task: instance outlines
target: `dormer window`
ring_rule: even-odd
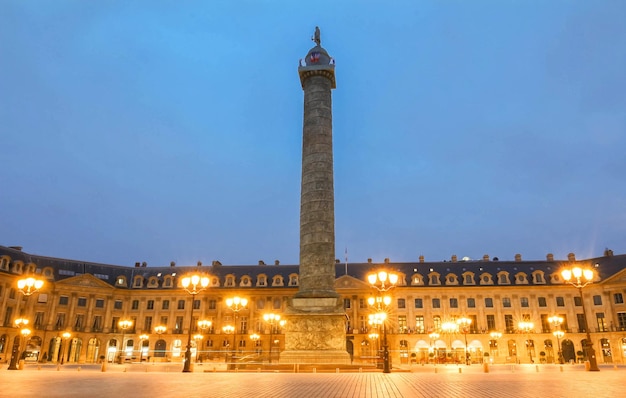
[[[228,287],[234,287],[235,285],[235,277],[232,275],[228,275],[227,277],[226,275],[225,286]]]
[[[432,285],[440,285],[439,274],[437,273],[432,273],[430,274],[429,275],[429,284]]]
[[[133,284],[134,289],[135,288],[141,288],[143,285],[143,277],[141,276],[135,276]]]
[[[289,286],[298,286],[298,276],[296,275],[290,275],[289,280]]]
[[[267,279],[266,275],[259,275],[257,278],[257,286],[267,286]]]
[[[278,275],[276,275],[275,277],[274,275],[272,282],[272,286],[284,286],[283,280],[282,276]]]
[[[126,277],[124,276],[118,276],[116,279],[116,286],[121,286],[126,287]]]

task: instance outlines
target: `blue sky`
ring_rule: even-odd
[[[478,259],[485,254],[509,261],[519,252],[525,260],[544,259],[548,252],[563,260],[570,251],[580,258],[599,257],[607,246],[617,254],[626,252],[626,78],[626,3],[622,1],[314,1],[5,1],[0,2],[0,135],[0,245],[21,245],[29,253],[122,265],[146,261],[148,265],[189,264],[219,260],[224,264],[256,264],[258,260],[296,265],[299,253],[299,207],[303,96],[297,72],[298,62],[314,44],[310,39],[317,24],[321,27],[322,44],[336,61],[337,89],[333,92],[336,242],[337,258],[351,262],[384,261],[446,260],[453,255]]]

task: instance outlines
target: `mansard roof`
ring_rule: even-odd
[[[448,286],[452,285],[470,288],[474,286],[484,286],[479,279],[482,275],[489,274],[493,279],[493,285],[512,286],[520,286],[563,284],[552,280],[551,275],[557,274],[562,267],[569,265],[570,261],[496,261],[483,260],[479,261],[406,262],[398,263],[385,261],[384,263],[335,263],[336,279],[346,275],[364,282],[368,273],[383,268],[389,271],[395,271],[403,275],[406,286],[425,287],[432,286],[430,276],[435,274],[441,278],[437,286]],[[167,276],[176,277],[192,272],[203,272],[219,278],[220,286],[224,286],[227,276],[234,275],[236,282],[235,287],[240,287],[239,282],[243,276],[247,276],[255,280],[262,274],[270,281],[278,275],[288,282],[290,276],[299,273],[299,265],[222,265],[216,261],[212,265],[166,266],[123,266],[56,258],[30,254],[15,248],[0,246],[0,262],[3,258],[12,264],[20,262],[24,265],[35,264],[37,274],[48,268],[52,280],[59,281],[79,275],[90,274],[112,286],[131,288],[132,282],[139,275],[146,280],[155,277],[161,280]],[[594,267],[601,282],[608,279],[626,268],[626,255],[610,255],[601,257],[576,261],[576,263],[588,265]],[[508,283],[500,283],[498,276],[502,273],[507,273],[510,279]],[[445,278],[450,275],[456,276],[458,282],[449,284]],[[121,276],[129,283],[125,286],[120,286],[115,283]],[[521,273],[527,276],[523,282],[517,283],[516,276]],[[412,277],[421,276],[422,282],[418,284],[412,283]],[[473,283],[465,283],[464,276],[470,273]],[[532,275],[541,273],[543,278],[537,281]],[[0,270],[0,272],[11,273],[12,267]],[[281,288],[294,288],[285,282]],[[258,287],[253,281],[250,288]]]

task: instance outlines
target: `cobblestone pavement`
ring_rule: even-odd
[[[158,367],[113,365],[102,373],[99,366],[70,366],[65,365],[57,370],[57,366],[29,367],[21,371],[8,371],[4,365],[0,371],[0,396],[25,397],[65,398],[80,397],[214,397],[248,397],[252,398],[273,397],[305,398],[330,397],[489,397],[498,398],[575,397],[590,396],[597,398],[624,396],[626,385],[626,367],[602,367],[600,372],[585,372],[582,366],[555,366],[509,365],[492,366],[489,373],[484,373],[480,366],[460,367],[452,366],[435,368],[431,366],[413,368],[409,371],[398,371],[388,374],[376,372],[328,373],[216,372],[197,369],[192,373],[181,373],[181,366]]]

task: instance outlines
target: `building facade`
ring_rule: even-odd
[[[284,325],[266,320],[264,316],[270,314],[282,316],[290,300],[298,291],[298,265],[260,264],[252,266],[226,266],[215,260],[211,265],[180,266],[173,263],[168,266],[154,267],[138,263],[133,266],[109,265],[31,255],[18,248],[0,246],[0,362],[10,362],[14,342],[20,342],[20,357],[26,361],[74,363],[182,361],[189,336],[194,335],[192,345],[193,361],[224,361],[277,363],[284,348]],[[473,363],[556,363],[560,347],[565,363],[585,360],[584,341],[586,337],[584,311],[598,363],[626,363],[626,255],[615,255],[608,249],[602,257],[576,261],[573,255],[560,262],[548,255],[545,261],[524,261],[518,254],[515,261],[500,261],[485,256],[481,261],[458,261],[454,255],[450,261],[403,263],[390,262],[336,263],[335,289],[344,303],[347,350],[353,363],[365,365],[376,363],[385,336],[370,324],[368,298],[374,294],[365,276],[369,273],[383,269],[399,274],[398,285],[390,291],[393,300],[387,311],[387,338],[393,364],[463,363],[465,355]],[[587,266],[594,270],[594,281],[580,291],[562,279],[560,269],[574,265]],[[191,295],[181,287],[181,278],[192,273],[209,277],[209,286],[197,295]],[[27,297],[17,289],[17,280],[28,276],[44,279],[44,287]],[[236,312],[226,305],[227,299],[236,296],[248,299],[248,305]],[[462,317],[472,319],[468,328],[445,328]],[[28,319],[29,335],[22,336],[14,320]],[[562,317],[562,324],[556,328],[549,320],[554,314]],[[209,320],[211,325],[203,329],[198,326],[199,320]],[[531,328],[520,329],[520,322],[532,322]],[[565,333],[558,340],[553,333],[557,329]]]

